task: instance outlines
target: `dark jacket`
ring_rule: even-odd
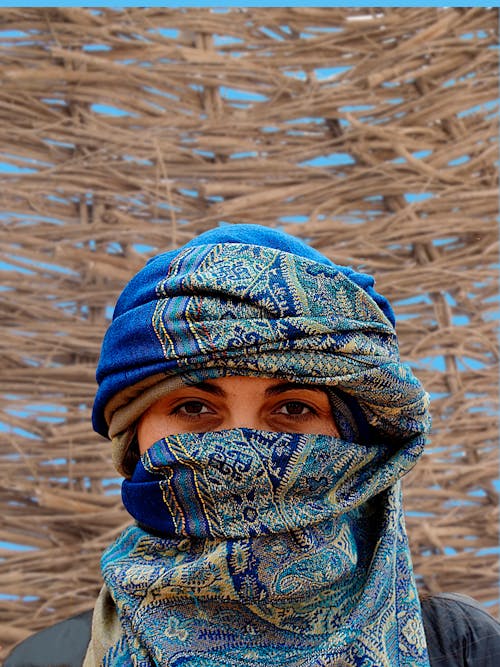
[[[467,596],[443,593],[422,599],[422,612],[429,653],[431,667],[498,667],[500,663],[500,623],[493,618],[476,602]],[[89,611],[58,623],[31,636],[15,648],[4,663],[4,667],[81,667],[90,638],[92,612]]]

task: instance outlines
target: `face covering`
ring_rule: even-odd
[[[399,479],[420,456],[422,443],[398,449],[357,444],[328,436],[235,429],[201,434],[187,433],[162,438],[143,454],[131,479],[123,483],[123,502],[139,524],[128,529],[103,555],[102,570],[108,594],[114,602],[122,631],[119,638],[101,658],[103,664],[177,665],[204,666],[337,665],[371,667],[428,665],[419,604],[412,574],[400,500]]]

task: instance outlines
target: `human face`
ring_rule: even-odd
[[[210,380],[191,386],[187,386],[170,392],[150,406],[139,420],[137,433],[140,453],[144,452],[155,442],[165,436],[189,432],[206,432],[237,428],[297,433],[320,434],[338,436],[339,432],[333,418],[328,397],[325,391],[310,385],[302,385],[276,379],[253,377],[229,376]]]

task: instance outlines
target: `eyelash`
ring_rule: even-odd
[[[305,421],[310,418],[317,415],[317,411],[311,406],[301,400],[287,400],[276,407],[273,412],[292,420],[297,421]],[[300,414],[288,414],[278,412],[283,408],[288,405],[298,405],[308,410],[304,413]]]
[[[183,419],[187,419],[196,420],[200,418],[204,415],[213,414],[213,411],[208,407],[204,401],[197,399],[193,399],[189,400],[186,400],[181,403],[172,409],[171,414],[180,415]],[[202,406],[202,408],[207,408],[207,411],[201,411],[198,413],[190,413],[186,411],[181,412],[182,409],[191,404],[196,404]]]

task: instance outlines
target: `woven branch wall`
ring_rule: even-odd
[[[0,9],[0,73],[2,272],[0,511],[0,592],[11,597],[1,600],[0,619],[3,651],[35,629],[92,606],[100,584],[99,554],[129,521],[121,506],[107,442],[92,433],[89,418],[97,356],[113,303],[125,282],[155,250],[174,248],[219,222],[253,222],[280,227],[307,240],[334,260],[376,273],[378,288],[395,303],[403,357],[411,362],[433,397],[434,430],[426,456],[406,482],[406,509],[415,566],[422,591],[456,590],[494,604],[498,598],[497,441],[497,352],[498,202],[496,169],[498,76],[497,11],[480,8],[391,8],[387,9],[307,8],[206,10],[194,9],[22,9]],[[12,551],[6,543],[25,544],[30,550]]]

